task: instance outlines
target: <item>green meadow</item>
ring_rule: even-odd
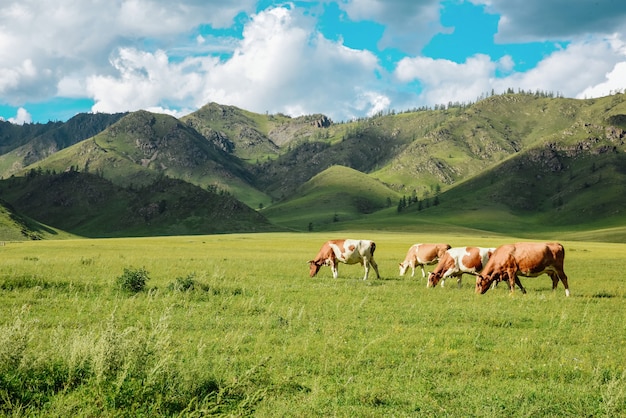
[[[358,232],[233,234],[229,235],[7,242],[0,249],[0,416],[92,417],[147,416],[228,416],[291,417],[320,416],[355,417],[472,416],[535,417],[543,416],[602,417],[626,416],[626,244],[562,240],[572,296],[566,299],[562,284],[552,293],[549,276],[521,279],[529,294],[510,293],[504,284],[476,296],[473,277],[465,275],[460,289],[454,281],[430,290],[418,269],[415,277],[398,277],[398,267],[410,245],[419,242],[446,242],[452,245],[496,246],[520,240],[514,237],[453,231],[436,234],[365,231]],[[339,265],[339,279],[333,279],[329,268],[324,266],[317,277],[309,278],[307,261],[313,258],[325,240],[340,237],[374,239],[377,244],[376,256],[382,278],[362,281],[363,267]],[[124,287],[124,277],[139,275],[144,285],[134,292]]]

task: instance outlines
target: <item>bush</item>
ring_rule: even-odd
[[[195,283],[194,276],[195,275],[191,274],[186,277],[177,277],[175,283],[171,283],[168,287],[170,290],[182,292],[191,291],[195,289]]]
[[[129,293],[137,293],[143,291],[145,288],[146,283],[149,279],[148,273],[145,268],[135,269],[125,268],[123,274],[116,279],[116,283],[119,289]]]

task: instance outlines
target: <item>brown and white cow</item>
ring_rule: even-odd
[[[536,243],[522,242],[524,243],[509,244],[498,247],[492,255],[484,269],[477,277],[475,292],[484,294],[494,281],[508,281],[510,292],[514,291],[515,283],[519,286],[522,292],[527,293],[520,282],[518,276],[531,277],[536,277],[544,273],[549,275],[552,280],[552,290],[556,289],[559,280],[564,284],[566,297],[570,295],[568,284],[568,279],[563,269],[565,251],[561,243]]]
[[[424,266],[435,264],[439,259],[451,246],[443,243],[433,244],[427,244],[422,243],[418,244],[415,244],[410,247],[407,253],[404,261],[399,264],[399,272],[400,276],[404,276],[408,268],[411,267],[412,271],[411,277],[414,276],[416,267],[421,267],[422,273],[422,277],[426,277]]]
[[[335,280],[338,276],[338,262],[349,264],[355,264],[359,263],[363,265],[365,270],[365,274],[363,280],[367,280],[369,272],[370,264],[374,269],[379,279],[380,277],[377,264],[374,259],[374,253],[377,245],[372,241],[367,240],[341,239],[339,240],[331,240],[324,243],[315,259],[307,262],[310,264],[310,277],[314,277],[323,265],[330,266]]]
[[[495,248],[469,247],[455,247],[448,250],[443,254],[434,270],[429,274],[428,279],[427,287],[435,287],[440,280],[442,288],[446,279],[450,277],[457,277],[458,288],[462,286],[462,275],[466,273],[473,275],[477,275],[487,263]]]

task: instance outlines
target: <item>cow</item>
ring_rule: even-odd
[[[365,272],[363,280],[367,280],[369,272],[370,264],[374,269],[379,279],[380,277],[377,264],[374,259],[374,253],[377,245],[372,241],[367,240],[341,239],[339,240],[331,240],[324,243],[315,259],[308,261],[310,268],[310,277],[314,277],[323,265],[330,266],[335,280],[338,276],[338,262],[349,264],[355,264],[360,263],[364,266]]]
[[[487,263],[495,248],[469,247],[456,247],[448,250],[443,254],[434,270],[428,276],[428,280],[427,287],[435,287],[440,280],[442,288],[446,278],[453,277],[457,277],[457,282],[459,289],[462,285],[462,275],[465,273],[473,275],[477,275]]]
[[[408,268],[411,267],[412,271],[411,277],[414,277],[416,267],[421,267],[422,273],[422,278],[426,277],[424,266],[435,264],[439,259],[451,246],[443,243],[435,244],[427,244],[421,243],[419,244],[415,244],[410,247],[403,262],[399,263],[399,272],[400,276],[404,276]]]
[[[492,255],[481,273],[477,276],[475,292],[483,295],[494,281],[508,281],[510,292],[513,293],[515,284],[519,286],[522,292],[527,293],[520,281],[518,276],[531,277],[536,277],[544,273],[549,275],[552,280],[552,290],[556,289],[559,280],[564,284],[566,296],[570,296],[568,279],[563,269],[565,251],[561,243],[534,243],[525,242],[503,245],[497,248]]]

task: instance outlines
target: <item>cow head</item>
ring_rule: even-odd
[[[407,262],[401,262],[403,263],[399,263],[399,274],[400,276],[404,276],[409,267],[409,263]]]
[[[313,260],[309,260],[308,263],[310,267],[310,277],[314,277],[318,272],[323,264],[324,263],[319,262],[319,263]]]
[[[427,288],[428,287],[436,287],[442,277],[442,273],[441,272],[435,273],[437,272],[430,272],[428,276]]]
[[[497,279],[493,273],[492,275],[488,276],[477,275],[476,282],[475,293],[477,293],[484,294],[490,288],[492,283]]]

